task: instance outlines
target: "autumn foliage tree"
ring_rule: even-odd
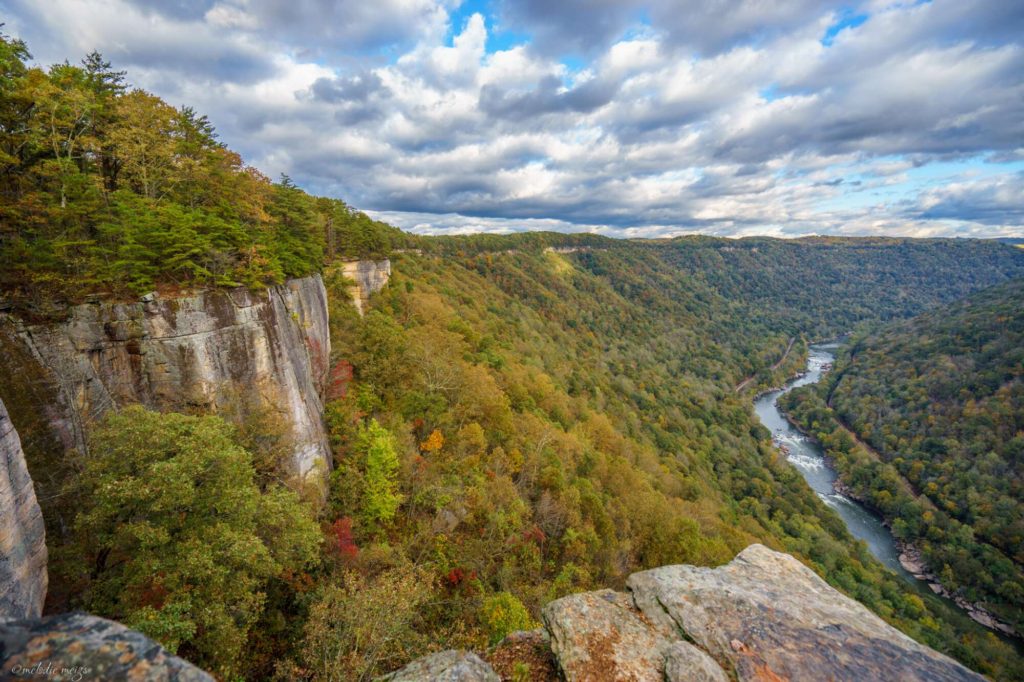
[[[311,197],[286,178],[275,184],[218,142],[211,121],[188,108],[176,109],[152,94],[126,85],[124,72],[115,70],[98,52],[90,53],[79,66],[64,62],[45,70],[25,64],[30,55],[24,43],[0,33],[0,197],[0,291],[20,306],[38,311],[58,299],[79,300],[88,293],[132,295],[160,286],[263,286],[319,271],[326,264],[325,245],[330,243],[330,257],[385,256],[395,242],[405,240],[399,231],[372,220],[336,199]]]
[[[261,491],[257,484],[251,454],[236,444],[233,429],[219,418],[155,413],[136,406],[112,413],[91,433],[89,457],[83,459],[81,475],[68,484],[67,493],[81,501],[71,544],[60,551],[67,555],[60,565],[80,588],[77,606],[136,628],[204,667],[230,678],[244,668],[241,658],[250,630],[262,612],[267,582],[287,571],[300,571],[316,559],[320,533],[310,512],[294,492],[274,485]]]

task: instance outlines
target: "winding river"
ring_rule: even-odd
[[[919,583],[898,561],[899,551],[890,533],[877,516],[855,501],[834,491],[833,487],[837,474],[826,461],[822,448],[791,425],[777,407],[777,398],[792,389],[819,381],[824,373],[824,368],[833,362],[835,345],[823,344],[810,347],[806,374],[782,388],[759,397],[753,405],[762,424],[770,430],[774,441],[788,449],[788,461],[798,470],[821,499],[838,513],[854,536],[866,543],[874,556],[886,566],[912,583]]]
[[[878,516],[857,502],[835,491],[834,484],[838,476],[826,459],[822,447],[791,425],[777,406],[777,398],[798,387],[818,382],[834,360],[837,344],[818,344],[810,347],[806,374],[786,384],[784,388],[766,393],[755,400],[754,408],[762,424],[771,431],[774,442],[786,447],[788,461],[796,468],[819,497],[839,514],[853,536],[865,542],[873,555],[883,564],[909,583],[917,593],[930,602],[939,601],[949,606],[948,617],[956,618],[963,627],[979,631],[987,630],[973,622],[952,600],[933,594],[925,582],[917,579],[901,565],[898,559],[900,552],[890,532]],[[997,636],[1021,652],[1021,643],[996,631]]]

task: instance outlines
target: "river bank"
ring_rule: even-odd
[[[944,587],[929,566],[918,548],[893,536],[889,525],[868,500],[864,499],[841,480],[834,463],[815,439],[790,420],[777,404],[778,397],[797,387],[817,383],[831,368],[834,356],[830,351],[836,346],[816,345],[810,349],[806,370],[780,388],[761,392],[754,399],[755,410],[763,425],[771,431],[773,440],[787,458],[824,502],[838,513],[854,536],[865,542],[876,558],[924,594],[931,594],[948,600],[973,621],[1002,635],[1016,637],[1014,629],[980,605],[972,603]]]

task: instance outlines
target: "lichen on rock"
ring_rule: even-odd
[[[905,636],[859,603],[839,593],[797,559],[756,544],[742,551],[730,564],[714,569],[682,565],[661,567],[631,575],[626,582],[636,604],[654,623],[678,629],[741,680],[783,679],[794,680],[865,680],[869,679],[930,680],[981,680],[985,679],[951,659]]]
[[[72,612],[39,619],[10,620],[0,621],[0,679],[92,680],[131,680],[143,682],[215,682],[212,676],[182,659],[172,655],[151,639],[116,622],[83,613]]]
[[[398,671],[379,678],[376,682],[502,682],[498,676],[489,665],[475,653],[459,650],[447,650],[418,659]]]

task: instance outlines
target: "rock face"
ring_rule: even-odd
[[[0,618],[35,618],[41,614],[47,587],[47,552],[43,519],[36,497],[32,480],[28,472],[20,440],[4,405],[0,401]]]
[[[378,682],[501,682],[499,677],[487,663],[474,653],[456,650],[448,650],[418,659],[400,670],[378,679]]]
[[[142,681],[215,682],[213,677],[180,658],[171,655],[156,643],[143,635],[112,621],[81,613],[68,613],[37,620],[16,620],[0,621],[0,679],[99,680],[135,680]]]
[[[363,260],[346,262],[342,264],[342,270],[345,277],[354,281],[355,285],[352,292],[353,296],[353,302],[360,315],[364,314],[367,308],[370,295],[379,291],[388,283],[391,273],[391,264],[389,259],[375,261]]]
[[[329,449],[322,421],[321,393],[325,386],[330,352],[326,292],[319,276],[312,276],[254,293],[247,289],[213,290],[176,298],[149,294],[138,302],[126,304],[100,303],[75,306],[65,322],[50,325],[26,324],[9,316],[0,322],[0,350],[35,367],[14,379],[14,385],[0,385],[2,397],[34,400],[36,404],[21,407],[24,411],[43,414],[51,436],[66,449],[85,450],[84,427],[113,407],[136,402],[155,408],[182,411],[200,409],[232,414],[276,418],[290,430],[292,456],[286,467],[299,476],[329,469]]]
[[[551,638],[551,647],[567,680],[629,680],[635,682],[651,682],[695,680],[727,682],[727,675],[709,656],[689,643],[679,639],[675,628],[650,620],[635,605],[630,595],[609,590],[567,596],[550,603],[543,610],[543,619]]]
[[[913,680],[984,680],[961,665],[900,633],[855,601],[840,594],[793,557],[753,544],[726,566],[711,569],[688,566],[668,566],[635,574],[626,581],[636,605],[658,628],[675,629],[702,648],[740,680],[839,680],[884,679]]]

